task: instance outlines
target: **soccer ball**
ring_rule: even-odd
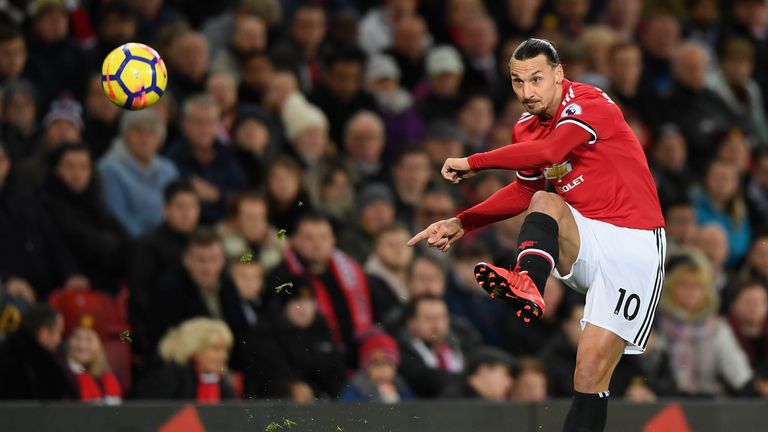
[[[107,55],[102,64],[102,87],[105,94],[114,105],[131,110],[139,110],[149,107],[158,101],[164,93],[167,83],[167,69],[162,59],[154,49],[146,45],[138,43],[127,43],[115,49]]]

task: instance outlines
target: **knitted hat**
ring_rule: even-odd
[[[441,45],[430,50],[426,58],[426,69],[427,75],[431,76],[446,73],[451,73],[462,74],[464,71],[464,66],[459,53],[456,49],[449,45]]]
[[[399,349],[395,340],[390,336],[384,333],[380,333],[367,338],[360,347],[360,363],[362,368],[366,369],[376,363],[384,361],[388,362],[397,367],[400,360],[400,356]]]
[[[306,100],[300,93],[296,92],[289,96],[283,106],[282,111],[282,118],[288,140],[293,141],[297,138],[310,127],[319,126],[328,129],[328,121],[324,113],[318,108]]]
[[[69,98],[61,98],[51,103],[51,108],[43,119],[43,123],[46,127],[50,126],[53,122],[60,120],[68,121],[75,125],[81,132],[84,126],[81,116],[82,114],[82,107],[76,100]]]

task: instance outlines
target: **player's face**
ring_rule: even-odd
[[[564,77],[562,65],[553,66],[549,64],[546,57],[542,54],[534,58],[523,60],[511,59],[510,64],[510,71],[513,89],[517,97],[528,112],[537,115],[554,115],[561,97],[562,83]]]

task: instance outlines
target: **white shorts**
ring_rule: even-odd
[[[661,293],[664,274],[664,261],[666,242],[664,229],[643,230],[620,227],[607,223],[586,218],[569,205],[577,225],[580,237],[580,249],[577,258],[568,275],[562,276],[554,268],[553,275],[578,292],[586,293],[586,303],[581,325],[582,329],[589,323],[606,329],[616,334],[626,341],[625,354],[642,354],[645,350]]]

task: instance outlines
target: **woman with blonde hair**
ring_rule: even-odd
[[[226,371],[227,362],[233,342],[233,336],[228,326],[221,320],[200,317],[191,319],[172,329],[164,336],[159,345],[159,354],[166,365],[148,374],[137,386],[136,393],[137,398],[154,399],[194,400],[200,403],[217,403],[222,400],[235,398],[235,394]]]
[[[85,317],[80,325],[72,330],[67,339],[66,358],[68,369],[78,389],[80,401],[95,404],[117,405],[122,402],[123,392],[118,379],[110,369],[99,334],[92,327],[92,319]]]
[[[729,393],[753,394],[752,378],[753,373],[746,357],[726,321],[718,315],[719,301],[713,282],[712,270],[705,257],[696,251],[690,250],[669,258],[661,303],[660,330],[668,345],[671,366],[679,391],[686,396],[717,396]],[[727,388],[722,388],[721,383],[725,383]]]

